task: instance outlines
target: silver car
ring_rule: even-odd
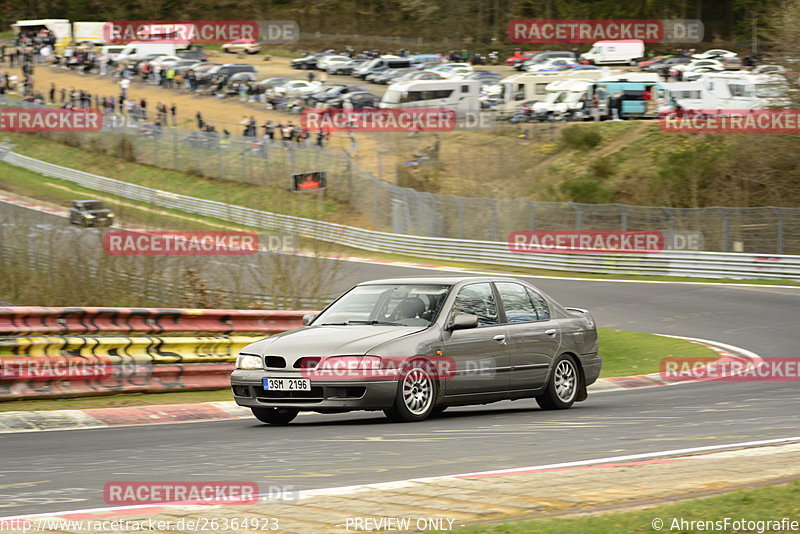
[[[301,411],[336,413],[358,410],[383,410],[391,420],[401,422],[420,421],[449,407],[534,397],[542,409],[565,409],[587,398],[587,386],[597,380],[601,367],[595,323],[587,310],[563,307],[534,286],[518,279],[495,277],[434,277],[378,280],[358,284],[325,308],[320,314],[303,317],[304,327],[260,340],[241,349],[231,381],[234,398],[239,405],[250,407],[255,417],[269,424],[288,424]]]

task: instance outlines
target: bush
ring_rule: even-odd
[[[579,150],[586,150],[596,148],[602,142],[602,137],[595,127],[587,126],[572,125],[562,129],[562,144],[569,148]]]

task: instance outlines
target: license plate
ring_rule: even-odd
[[[275,391],[311,391],[311,384],[309,379],[301,378],[263,378],[262,381],[264,390]]]

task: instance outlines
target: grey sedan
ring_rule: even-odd
[[[399,422],[420,421],[449,407],[534,397],[542,409],[565,409],[587,398],[587,386],[597,380],[601,367],[595,323],[587,310],[563,307],[534,286],[518,279],[494,277],[430,277],[370,281],[357,285],[326,307],[320,314],[304,316],[302,328],[266,338],[242,348],[230,380],[236,403],[250,408],[256,418],[269,424],[288,424],[301,411],[336,413],[358,410],[383,410],[390,419]]]

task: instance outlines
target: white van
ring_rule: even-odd
[[[631,39],[626,40],[615,40],[599,41],[594,43],[590,51],[581,55],[581,59],[588,61],[593,64],[623,64],[636,65],[635,60],[644,57],[645,51],[645,46],[643,40]]]
[[[129,61],[137,61],[142,59],[146,56],[153,54],[162,54],[172,56],[176,56],[178,50],[186,47],[179,44],[172,43],[140,41],[130,42],[116,57],[116,62]]]
[[[56,39],[55,49],[60,53],[72,40],[72,29],[69,20],[65,19],[37,19],[35,20],[20,20],[11,26],[14,33],[27,30],[38,31],[42,29],[46,29],[50,31],[55,35]]]
[[[457,114],[474,113],[480,111],[480,100],[482,84],[479,80],[413,80],[391,84],[381,100],[380,107],[389,109],[402,108],[442,108],[453,109]]]

